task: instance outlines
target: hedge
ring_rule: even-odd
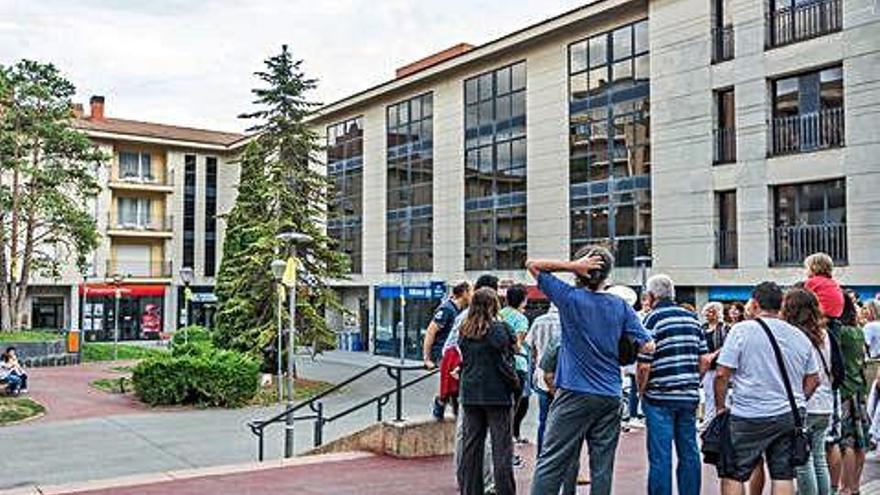
[[[191,326],[179,329],[175,331],[171,339],[170,345],[172,347],[186,343],[199,342],[210,342],[212,338],[210,331],[203,327],[195,325],[191,325]]]
[[[171,355],[150,358],[139,363],[134,370],[132,378],[136,396],[142,401],[150,405],[195,405],[205,407],[235,407],[243,405],[252,400],[259,387],[259,362],[245,355],[234,351],[217,350],[208,342],[196,342],[177,345]]]

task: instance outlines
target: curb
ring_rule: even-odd
[[[51,485],[31,485],[5,490],[0,490],[0,495],[57,495],[78,493],[90,491],[158,484],[191,479],[237,474],[312,465],[322,463],[331,463],[351,461],[375,456],[374,454],[363,452],[347,452],[341,453],[303,456],[294,458],[269,461],[169,471],[165,472],[141,474],[109,479]]]

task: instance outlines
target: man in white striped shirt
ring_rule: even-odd
[[[544,379],[544,372],[555,373],[555,370],[542,370],[540,364],[543,357],[552,346],[558,344],[561,334],[561,324],[558,309],[552,303],[548,311],[534,320],[526,337],[526,342],[532,353],[532,361],[535,365],[533,381],[539,400],[539,420],[537,436],[537,452],[540,453],[542,447],[547,415],[551,399],[550,393]]]

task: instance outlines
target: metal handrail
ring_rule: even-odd
[[[400,365],[385,363],[378,363],[337,384],[329,389],[274,416],[265,420],[251,420],[247,424],[252,433],[258,437],[258,460],[263,462],[264,452],[265,428],[273,424],[285,422],[289,415],[293,415],[293,420],[314,420],[313,443],[316,448],[323,444],[323,427],[327,424],[342,418],[373,403],[377,404],[377,421],[382,421],[382,409],[389,401],[393,394],[396,400],[396,421],[403,421],[402,407],[403,399],[402,391],[420,382],[437,373],[438,369],[431,370],[420,376],[403,383],[403,371],[411,371],[426,370],[423,365]],[[321,400],[360,379],[380,369],[385,369],[389,376],[396,382],[394,387],[368,399],[362,401],[336,414],[329,416],[325,416],[324,405]],[[294,416],[306,406],[315,414],[301,416]]]

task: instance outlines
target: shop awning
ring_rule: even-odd
[[[141,297],[148,296],[163,297],[167,287],[163,285],[141,285],[123,284],[119,286],[124,296],[131,297]],[[88,288],[87,297],[94,297],[115,296],[116,288],[113,284],[88,284],[79,286],[79,292],[81,296],[86,293],[85,289]]]

